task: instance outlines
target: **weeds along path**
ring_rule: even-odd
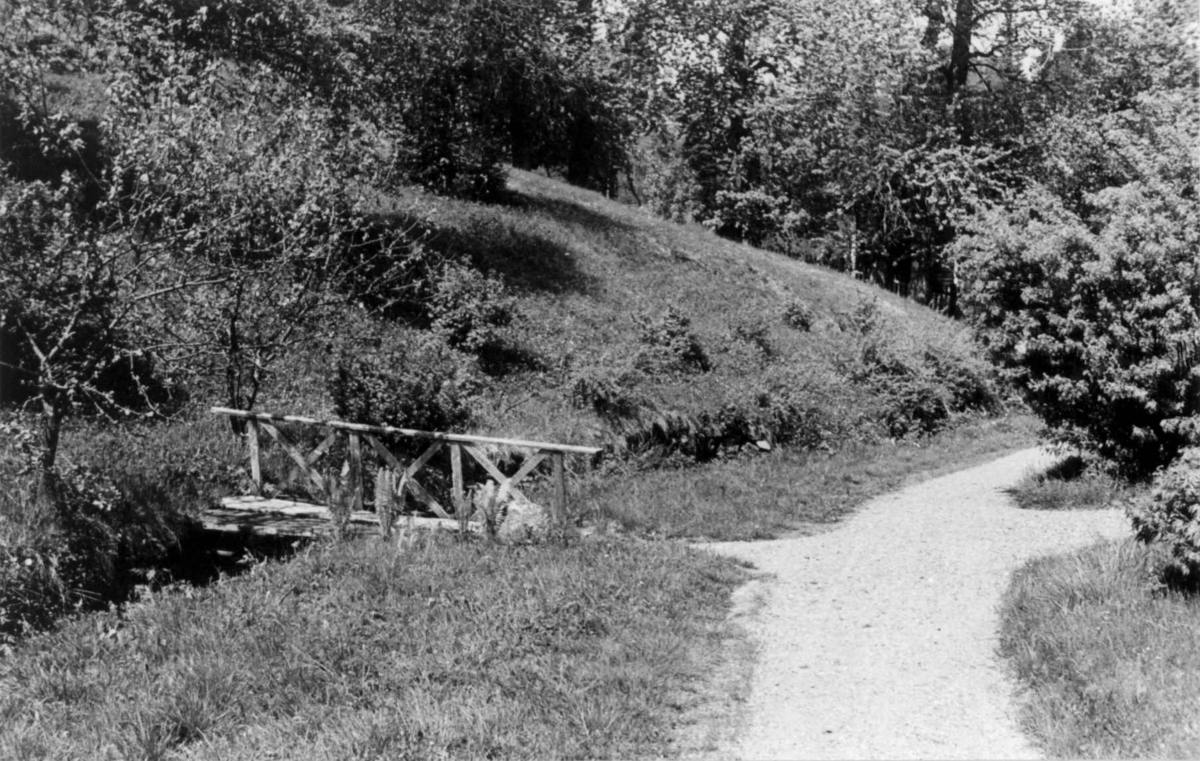
[[[1030,470],[1051,462],[1040,450],[1025,450],[985,465],[932,480],[871,501],[838,529],[818,535],[766,542],[709,544],[713,550],[747,560],[768,576],[745,590],[738,606],[759,649],[745,726],[731,754],[745,759],[796,758],[1029,758],[1040,755],[1016,726],[1014,688],[997,656],[997,607],[1012,571],[1027,560],[1129,532],[1121,511],[1038,512],[1018,510],[1004,491]]]

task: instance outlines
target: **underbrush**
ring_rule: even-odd
[[[172,570],[187,573],[187,568],[173,568],[181,559],[182,543],[198,514],[214,497],[238,488],[241,443],[219,429],[220,421],[202,418],[187,425],[154,425],[114,428],[83,420],[63,439],[56,474],[58,501],[52,505],[36,499],[31,422],[12,416],[4,421],[5,436],[0,449],[0,648],[7,648],[20,637],[49,626],[65,613],[100,608],[126,600],[137,587],[164,583]]]
[[[1107,509],[1129,496],[1132,487],[1128,483],[1106,471],[1100,465],[1087,461],[1076,455],[1061,459],[1043,471],[1028,473],[1010,492],[1019,507],[1024,509],[1047,510]]]
[[[625,758],[666,753],[679,714],[700,699],[704,678],[719,656],[729,595],[746,574],[730,561],[670,544],[612,540],[590,541],[571,548],[513,548],[428,534],[405,551],[378,541],[318,545],[286,563],[267,562],[205,589],[184,588],[159,593],[123,613],[98,614],[26,643],[0,669],[0,756],[7,758],[181,757],[235,759],[288,758]]]
[[[1200,596],[1163,585],[1164,557],[1157,551],[1128,540],[1117,543],[1104,543],[1067,555],[1033,561],[1016,573],[1002,607],[1001,652],[1009,659],[1027,690],[1022,722],[1051,756],[1071,758],[1193,758],[1200,749],[1200,725],[1195,708],[1200,702]]]
[[[930,477],[979,462],[1009,450],[1032,444],[1037,424],[1030,417],[982,418],[924,439],[868,444],[848,444],[835,451],[785,450],[710,463],[704,466],[632,473],[590,481],[577,499],[586,519],[612,529],[659,536],[719,540],[771,539],[791,530],[835,522],[868,500],[918,478]]]

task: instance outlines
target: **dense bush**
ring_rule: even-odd
[[[1145,476],[1172,459],[1182,447],[1195,443],[1196,427],[1189,422],[1200,410],[1200,275],[1195,254],[1200,248],[1200,206],[1196,200],[1155,183],[1136,182],[1089,196],[1097,212],[1085,221],[1045,193],[1030,192],[1011,211],[983,214],[959,249],[966,255],[970,312],[991,354],[1047,424],[1056,442],[1097,453],[1133,476]]]
[[[1183,450],[1178,458],[1155,475],[1153,490],[1148,498],[1136,500],[1130,504],[1128,510],[1138,539],[1145,543],[1162,543],[1171,552],[1167,562],[1171,570],[1194,583],[1200,570],[1200,448],[1191,447]]]
[[[499,330],[512,323],[516,315],[516,300],[507,293],[504,283],[496,277],[488,276],[469,266],[450,264],[444,268],[434,287],[430,308],[433,332],[441,336],[450,347],[474,353],[491,344],[495,344],[500,338]]]
[[[237,489],[244,478],[240,467],[241,443],[215,419],[207,417],[193,422],[116,428],[96,425],[83,418],[63,443],[62,459],[66,464],[54,470],[56,501],[50,505],[35,499],[33,434],[19,417],[1,426],[6,442],[0,454],[0,622],[0,642],[50,625],[66,611],[101,607],[126,599],[137,585],[169,577],[158,571],[175,567],[181,541],[190,529],[190,520],[214,498]]]
[[[788,203],[786,198],[772,196],[760,190],[743,191],[739,192],[721,190],[716,193],[712,217],[706,221],[705,225],[718,230],[758,247],[781,230]]]

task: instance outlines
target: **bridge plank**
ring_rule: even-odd
[[[322,505],[285,499],[250,496],[233,496],[223,498],[220,503],[209,508],[200,517],[205,530],[227,533],[248,533],[265,536],[308,538],[330,534],[333,530],[332,516],[328,508]],[[347,533],[357,536],[377,533],[379,527],[375,514],[367,511],[353,511],[350,517]],[[460,530],[460,521],[453,519],[412,516],[404,520],[410,520],[415,527],[425,529]],[[479,532],[482,527],[478,522],[466,522],[466,531]]]

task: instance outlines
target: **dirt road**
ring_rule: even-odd
[[[1039,450],[1026,450],[978,467],[922,483],[874,500],[836,530],[812,536],[767,542],[712,544],[711,549],[747,560],[772,577],[753,583],[742,619],[759,646],[746,725],[730,754],[746,759],[849,758],[1036,758],[1039,754],[1015,724],[1014,686],[997,657],[997,607],[1012,571],[1030,558],[1065,551],[1101,538],[1127,535],[1129,526],[1120,511],[1040,512],[1018,510],[1004,491],[1028,471],[1050,461]]]

